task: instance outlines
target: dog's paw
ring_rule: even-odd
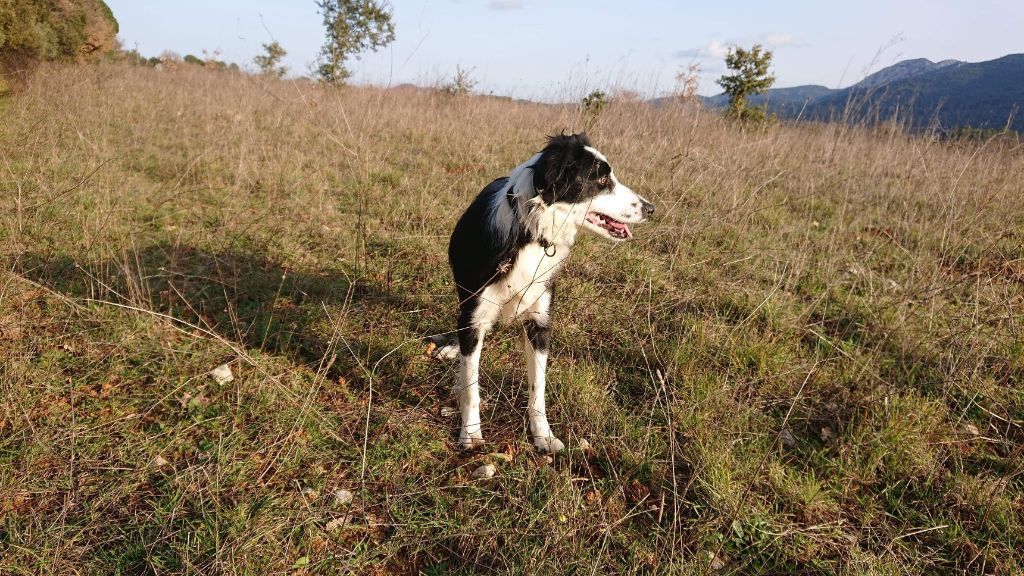
[[[435,348],[429,352],[429,355],[436,360],[447,361],[455,360],[459,358],[459,346],[457,342],[452,342]]]
[[[468,433],[464,430],[460,433],[459,444],[462,449],[471,450],[481,448],[486,444],[480,432]]]
[[[565,447],[563,442],[553,436],[546,436],[544,437],[539,437],[534,439],[534,443],[537,449],[542,452],[553,455],[565,449]]]

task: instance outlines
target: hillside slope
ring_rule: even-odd
[[[0,574],[599,575],[694,574],[1019,574],[1024,567],[1024,210],[1020,197],[1024,156],[1008,142],[947,142],[837,125],[741,126],[695,107],[610,103],[596,120],[576,107],[444,95],[435,90],[332,89],[189,66],[160,70],[106,64],[94,66],[43,65],[22,89],[4,100],[0,131],[0,340]],[[559,278],[548,374],[547,417],[570,450],[551,460],[537,456],[525,432],[527,393],[521,326],[489,334],[480,367],[485,450],[458,451],[453,393],[457,365],[428,358],[423,337],[453,333],[458,302],[447,265],[446,244],[456,219],[484,185],[536,153],[550,134],[586,127],[621,179],[657,205],[655,219],[634,228],[635,240],[615,245],[581,238]],[[233,380],[215,379],[208,373],[225,364]],[[473,477],[485,463],[497,468],[491,479]]]

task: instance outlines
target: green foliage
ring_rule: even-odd
[[[281,78],[287,73],[287,67],[280,64],[283,57],[287,55],[286,51],[276,40],[268,44],[263,44],[264,53],[254,57],[254,62],[259,68],[263,75]]]
[[[770,72],[773,53],[756,44],[749,50],[739,47],[731,47],[725,57],[726,66],[734,73],[722,76],[716,81],[729,97],[729,115],[744,120],[764,120],[767,116],[763,109],[758,112],[747,112],[747,97],[766,93],[776,79]]]
[[[607,105],[609,101],[607,94],[601,90],[595,90],[582,99],[581,104],[582,110],[586,113],[595,116],[599,115]]]
[[[391,43],[395,37],[394,26],[389,6],[377,0],[318,0],[317,4],[323,17],[323,21],[326,31],[325,43],[321,50],[317,73],[320,79],[326,83],[334,85],[343,85],[351,74],[344,64],[348,59],[368,50],[375,51]]]
[[[0,0],[0,61],[11,62],[19,60],[67,60],[78,59],[94,53],[107,51],[116,47],[117,22],[109,8],[102,0],[79,0],[71,2],[56,2],[45,0]]]
[[[477,83],[477,82],[472,76],[472,70],[463,69],[461,66],[457,66],[456,74],[450,82],[441,87],[442,92],[451,96],[463,96],[471,94]]]
[[[187,54],[183,59],[184,62],[190,64],[204,66],[205,62],[201,59],[191,54]]]
[[[945,139],[959,141],[978,141],[982,142],[996,138],[1009,136],[1010,132],[1004,129],[982,128],[977,128],[969,126],[964,126],[946,132],[942,135]]]
[[[775,114],[770,114],[765,106],[745,106],[737,113],[735,117],[742,121],[757,124],[763,124],[775,122],[777,118]],[[734,113],[730,109],[730,114]]]

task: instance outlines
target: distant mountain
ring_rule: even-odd
[[[834,91],[824,86],[816,85],[806,85],[800,86],[774,89],[765,94],[752,96],[749,101],[752,105],[759,106],[766,105],[773,110],[782,107],[791,108],[800,106],[830,94]],[[725,108],[728,104],[728,95],[720,94],[715,96],[703,98],[704,104],[714,108]]]
[[[895,119],[906,122],[915,130],[935,126],[946,131],[968,126],[976,128],[1001,129],[1007,126],[1013,130],[1024,131],[1024,116],[1017,113],[1024,104],[1024,53],[978,63],[957,63],[946,65],[936,65],[929,70],[884,83],[865,86],[859,84],[832,93],[812,102],[805,111],[807,118],[827,120],[846,116],[850,120],[874,122]]]
[[[902,80],[951,65],[965,64],[956,60],[946,60],[936,63],[923,58],[902,61],[873,73],[868,76],[850,88],[870,88]]]
[[[782,117],[821,120],[845,119],[851,121],[875,122],[896,119],[909,125],[913,129],[922,129],[934,126],[944,130],[952,130],[963,127],[998,129],[1008,126],[1013,130],[1024,131],[1024,69],[1024,54],[1016,54],[985,62],[970,63],[953,60],[935,62],[925,59],[905,60],[871,74],[852,86],[842,89],[831,89],[821,86],[804,86],[774,89],[750,99],[751,104],[768,106],[769,111]],[[702,98],[704,104],[713,108],[722,108],[728,104],[728,97],[721,95]]]

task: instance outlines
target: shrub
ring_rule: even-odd
[[[472,76],[472,70],[463,69],[461,66],[457,66],[456,73],[452,80],[441,87],[443,93],[453,96],[463,96],[471,94],[478,82]]]
[[[595,116],[600,114],[607,105],[609,101],[607,94],[601,90],[595,90],[581,100],[581,104],[582,110],[586,113]]]
[[[117,48],[118,23],[107,5],[101,0],[71,0],[64,2],[56,2],[45,0],[0,0],[0,64],[7,68],[30,61],[67,60],[81,60],[96,54],[109,52]]]

